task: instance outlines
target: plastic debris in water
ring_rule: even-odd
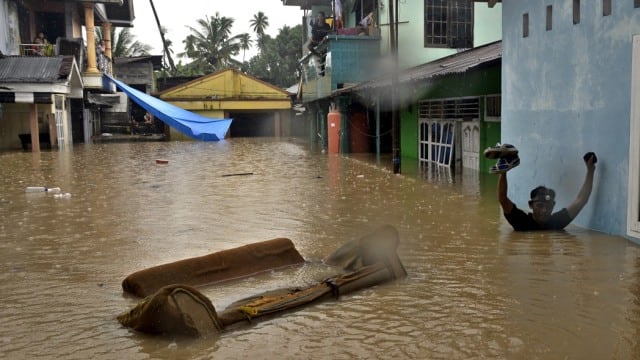
[[[27,187],[25,191],[25,192],[29,193],[34,192],[45,192],[58,193],[62,190],[58,187],[49,188],[47,187]]]

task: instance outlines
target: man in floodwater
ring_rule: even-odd
[[[543,186],[539,186],[532,190],[530,194],[529,206],[532,212],[528,214],[521,210],[511,201],[507,195],[508,184],[507,179],[507,169],[499,172],[498,187],[498,199],[503,210],[504,216],[516,231],[547,230],[560,230],[567,226],[579,213],[587,202],[591,194],[595,169],[595,165],[597,158],[593,151],[584,155],[584,160],[587,170],[583,184],[578,193],[577,197],[569,206],[554,213],[552,213],[555,203],[555,191]]]

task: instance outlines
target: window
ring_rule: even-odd
[[[546,29],[547,31],[552,30],[552,5],[548,5],[546,8]]]
[[[425,0],[424,29],[424,47],[465,48],[473,48],[473,10],[474,2],[462,0]]]
[[[522,23],[523,31],[523,37],[528,37],[529,35],[529,15],[530,14],[527,13],[523,14],[523,19]]]
[[[580,23],[580,0],[573,0],[573,24],[577,24]]]
[[[501,95],[493,95],[485,97],[485,121],[500,121],[501,113]]]
[[[603,9],[603,16],[607,16],[611,15],[611,0],[604,0],[602,1]]]

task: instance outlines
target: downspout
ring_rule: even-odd
[[[378,162],[380,161],[381,149],[381,135],[380,130],[381,132],[380,115],[380,96],[378,91],[376,94],[375,122],[376,126],[376,157]]]

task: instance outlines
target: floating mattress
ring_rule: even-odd
[[[184,284],[196,287],[223,281],[245,277],[262,272],[304,263],[304,259],[299,253],[290,239],[284,238],[276,238],[210,254],[204,256],[186,259],[149,268],[136,272],[126,277],[122,283],[123,291],[139,297],[145,297],[153,294],[165,286],[175,284]]]

